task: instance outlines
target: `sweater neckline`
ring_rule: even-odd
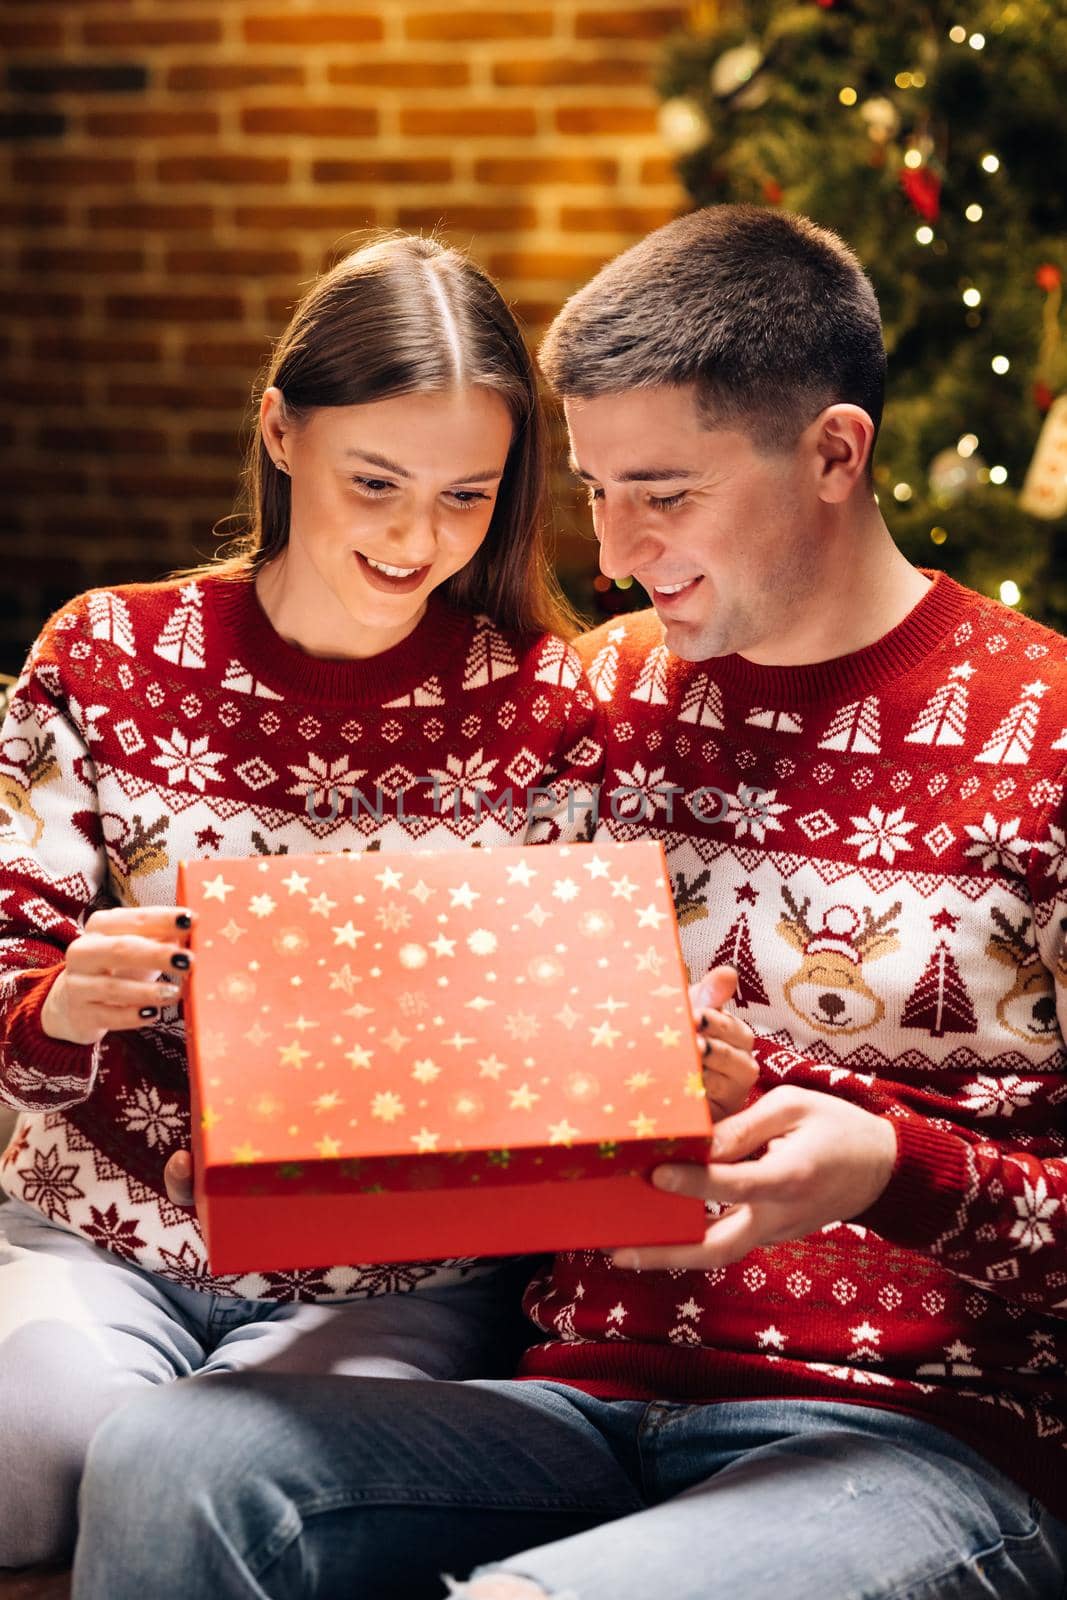
[[[975,598],[945,573],[919,569],[933,581],[927,591],[899,624],[873,643],[858,650],[820,662],[800,665],[758,665],[735,653],[718,659],[713,666],[720,684],[767,706],[783,707],[846,697],[858,698],[902,676],[922,662],[952,628],[964,620]]]
[[[457,658],[463,661],[474,618],[453,609],[438,592],[431,593],[425,613],[412,633],[395,645],[375,655],[358,659],[317,658],[308,654],[279,635],[262,606],[251,575],[200,580],[210,592],[231,653],[260,682],[283,697],[378,706],[408,694],[433,674],[451,670]]]

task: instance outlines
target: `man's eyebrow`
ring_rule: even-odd
[[[659,482],[694,479],[698,474],[689,468],[654,467],[650,466],[631,470],[613,476],[611,481],[617,483],[644,482]],[[580,467],[573,457],[569,461],[570,470],[585,482],[597,482],[594,476]]]
[[[350,449],[345,452],[345,458],[355,458],[383,469],[402,478],[409,479],[413,476],[410,471],[387,458],[376,453],[357,449]],[[457,475],[453,481],[466,483],[498,481],[502,476],[502,469],[487,469],[469,474]]]

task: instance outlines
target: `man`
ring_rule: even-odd
[[[1065,997],[1064,647],[1054,634],[905,561],[893,545],[874,497],[869,463],[881,413],[884,360],[875,296],[850,250],[800,217],[722,206],[673,222],[610,264],[560,313],[541,354],[545,373],[565,402],[575,468],[589,487],[604,572],[642,581],[655,609],[602,627],[584,643],[591,679],[611,719],[607,785],[627,795],[603,823],[610,838],[657,832],[667,849],[690,970],[728,959],[741,975],[738,1004],[759,1036],[760,1092],[717,1129],[710,1167],[662,1169],[656,1182],[706,1196],[713,1216],[701,1247],[561,1255],[527,1293],[527,1309],[542,1333],[515,1382],[420,1386],[255,1377],[177,1388],[125,1410],[98,1436],[86,1482],[76,1600],[103,1595],[440,1595],[439,1573],[474,1574],[452,1588],[477,1600],[546,1595],[591,1600],[681,1599],[1059,1595],[1067,1572],[1067,1336]],[[138,1485],[108,1486],[138,1448],[146,1466]],[[157,1503],[151,1541],[138,1525]]]

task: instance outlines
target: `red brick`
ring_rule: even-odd
[[[421,159],[326,159],[314,161],[312,168],[312,178],[316,183],[380,184],[405,183],[437,183],[451,181],[454,169],[450,160],[428,157]]]
[[[544,328],[550,323],[560,309],[558,301],[535,301],[522,299],[510,303],[510,308],[515,316],[524,327]]]
[[[227,411],[239,414],[248,401],[249,386],[222,386],[213,381],[202,388],[162,383],[132,383],[121,379],[108,383],[108,404],[118,406],[128,406],[149,411],[164,409],[171,411]]]
[[[0,301],[3,305],[5,313],[43,318],[51,317],[58,318],[78,316],[83,307],[82,295],[71,292],[46,291],[35,287],[31,288],[0,288]]]
[[[126,49],[136,46],[210,44],[219,43],[222,38],[222,24],[217,18],[202,16],[170,16],[162,18],[113,18],[84,22],[83,33],[85,42],[91,45],[120,46]]]
[[[123,321],[160,321],[168,324],[195,321],[241,321],[243,314],[243,304],[239,296],[230,295],[197,293],[184,294],[175,291],[152,293],[129,293],[107,296],[106,310],[109,317]]]
[[[677,170],[674,160],[667,157],[649,157],[642,162],[640,170],[640,180],[642,184],[650,185],[671,184],[677,186],[679,182]]]
[[[357,85],[375,88],[461,88],[470,83],[470,69],[464,62],[401,61],[367,60],[363,61],[332,64],[328,67],[328,81],[337,85]]]
[[[583,135],[635,135],[656,133],[658,124],[656,111],[653,107],[584,105],[557,108],[555,114],[556,125],[560,132]]]
[[[61,46],[63,37],[61,20],[37,18],[29,19],[6,17],[0,19],[0,47],[16,49],[49,49]]]
[[[405,33],[409,39],[423,41],[476,41],[494,39],[547,37],[553,32],[553,17],[550,10],[518,11],[510,7],[501,6],[475,11],[458,9],[410,14],[405,18]]]
[[[613,184],[618,176],[617,162],[609,158],[597,157],[489,157],[475,161],[474,176],[479,183],[509,185],[554,184]]]
[[[192,135],[217,135],[219,124],[218,114],[210,109],[123,109],[88,112],[85,124],[89,135],[105,137],[151,138]]]
[[[575,34],[577,38],[660,40],[674,30],[683,28],[687,21],[687,8],[683,6],[665,6],[636,9],[614,9],[609,11],[580,13],[575,17]]]
[[[185,347],[184,362],[187,367],[194,370],[209,369],[213,370],[230,369],[251,373],[256,370],[269,352],[269,342],[265,337],[214,341],[190,340]]]
[[[649,80],[649,68],[646,62],[632,59],[600,57],[584,60],[565,57],[543,59],[529,58],[500,61],[493,64],[493,81],[503,87],[559,87],[596,85],[619,86],[646,86]]]
[[[166,156],[157,163],[157,175],[163,183],[220,184],[228,187],[245,184],[279,185],[288,182],[291,164],[286,156],[262,157],[216,151],[209,153]]]
[[[243,131],[250,134],[304,135],[316,138],[357,138],[373,136],[378,131],[378,113],[370,107],[342,106],[306,105],[245,107],[240,115]]]
[[[305,80],[304,70],[300,65],[245,62],[221,62],[217,63],[186,63],[173,66],[168,70],[166,81],[168,89],[179,91],[225,91],[250,87],[282,85],[301,85]]]
[[[136,163],[130,158],[113,156],[100,157],[60,153],[46,155],[28,152],[17,155],[14,162],[13,174],[16,181],[29,183],[35,186],[70,185],[80,188],[96,184],[114,186],[133,183]]]
[[[87,474],[82,470],[64,465],[63,470],[58,472],[54,460],[39,464],[23,461],[11,461],[4,464],[3,473],[5,493],[17,493],[23,491],[33,494],[45,493],[50,496],[57,495],[85,494],[88,488]]]
[[[187,444],[189,450],[199,456],[232,461],[235,467],[240,467],[244,453],[243,439],[236,430],[222,431],[195,429],[189,433]]]
[[[211,503],[219,507],[219,515],[229,510],[236,490],[236,475],[211,478],[200,472],[165,474],[157,472],[140,473],[130,469],[110,471],[105,478],[107,487],[112,493],[138,501],[164,500],[170,503]]]
[[[137,247],[117,248],[82,244],[72,245],[35,245],[24,247],[20,257],[22,266],[29,271],[84,273],[138,272],[144,265],[144,251]]]
[[[160,341],[138,337],[131,337],[124,331],[121,336],[95,338],[47,333],[34,335],[32,346],[33,357],[37,361],[48,362],[53,360],[74,365],[90,366],[99,363],[109,366],[120,364],[154,364],[162,358],[163,348]]]
[[[0,202],[0,224],[6,225],[16,228],[29,228],[59,226],[65,222],[67,213],[64,206],[53,204],[42,205],[17,202]]]
[[[372,224],[377,220],[376,207],[361,202],[357,205],[278,204],[273,205],[238,206],[233,214],[238,227],[274,231],[291,229],[298,230],[318,228],[347,231],[362,228]]]
[[[573,280],[592,276],[604,263],[604,254],[557,251],[526,251],[497,252],[490,257],[489,266],[491,272],[507,279],[530,279]]]
[[[531,137],[537,132],[537,116],[532,108],[505,108],[498,105],[489,107],[435,108],[411,108],[400,111],[401,131],[406,135],[416,137],[479,137]]]
[[[89,223],[95,226],[124,228],[129,230],[164,231],[175,229],[182,231],[207,231],[211,226],[213,211],[210,205],[193,204],[168,206],[151,202],[131,201],[119,204],[93,206],[89,207]]]
[[[415,229],[432,229],[439,224],[445,231],[470,230],[481,232],[508,232],[536,227],[538,210],[532,205],[492,205],[450,202],[423,206],[403,206],[398,209],[397,220],[400,227]]]
[[[288,295],[274,295],[265,297],[265,314],[272,325],[280,328],[289,322],[298,297],[295,292]]]
[[[61,450],[79,454],[94,454],[100,452],[161,458],[166,456],[168,448],[167,436],[159,432],[142,428],[80,424],[59,425],[45,424],[37,430],[38,444],[44,448]]]
[[[268,248],[176,248],[167,252],[166,268],[169,273],[181,275],[200,275],[241,278],[248,277],[280,276],[288,278],[301,272],[303,261],[299,251]]]
[[[246,42],[257,44],[268,43],[290,44],[298,47],[318,45],[372,42],[382,40],[384,30],[380,17],[370,13],[350,13],[346,10],[341,12],[283,12],[279,14],[247,17],[242,25]]]
[[[675,219],[679,209],[671,206],[640,206],[619,204],[596,206],[564,206],[561,211],[561,226],[565,231],[588,232],[615,232],[641,234],[652,231]]]

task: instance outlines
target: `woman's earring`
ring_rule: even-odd
[[[278,470],[287,475],[289,475],[289,467],[282,462],[275,462],[274,464]]]

